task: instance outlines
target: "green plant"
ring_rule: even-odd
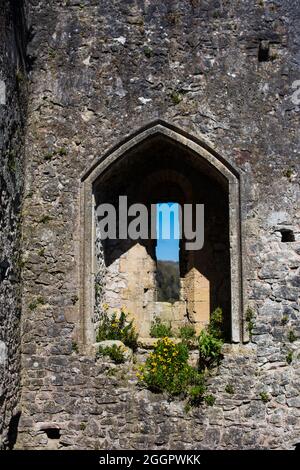
[[[288,178],[289,179],[292,177],[293,173],[293,169],[290,168],[288,169],[284,172],[284,176]]]
[[[96,283],[95,286],[95,293],[96,297],[101,295],[103,288],[100,284]]]
[[[9,161],[8,164],[8,169],[12,175],[13,174],[16,172],[16,166],[15,161]]]
[[[145,364],[140,367],[140,371],[137,375],[140,381],[146,385],[151,390],[157,392],[161,392],[165,391],[171,395],[178,395],[182,394],[185,396],[188,394],[190,386],[204,386],[204,376],[188,364],[188,359],[189,355],[187,346],[182,343],[177,344],[167,337],[158,340],[154,350],[148,357]],[[198,392],[201,392],[199,387]]]
[[[211,314],[210,318],[210,322],[207,328],[210,334],[217,338],[221,338],[222,336],[223,316],[222,308],[218,307]]]
[[[50,58],[55,58],[56,54],[56,50],[52,48],[49,48],[48,50],[48,54]]]
[[[128,320],[128,316],[122,308],[119,317],[115,311],[109,319],[108,315],[105,311],[102,315],[102,319],[100,323],[96,339],[97,342],[105,340],[120,340],[127,346],[136,351],[137,345],[137,341],[138,335],[133,324],[133,321]]]
[[[25,268],[23,267],[27,264],[26,263],[21,254],[19,252],[19,254],[14,256],[14,261],[19,269]]]
[[[212,312],[209,325],[204,329],[200,333],[198,338],[199,354],[199,366],[201,370],[208,369],[218,364],[222,356],[221,351],[223,343],[222,336],[222,330],[223,318],[222,309],[219,307]]]
[[[187,415],[188,414],[192,407],[190,403],[188,402],[186,402],[184,406],[184,411]]]
[[[39,223],[45,224],[49,222],[51,219],[52,218],[48,215],[44,215],[39,219]]]
[[[179,332],[179,337],[185,341],[194,339],[196,334],[195,328],[191,325],[187,324],[180,327]]]
[[[215,337],[205,329],[200,332],[198,341],[199,347],[199,365],[201,370],[208,369],[217,364],[218,364],[221,358],[221,349],[224,342],[220,339]]]
[[[35,310],[39,305],[44,305],[45,303],[45,302],[43,298],[44,297],[39,296],[29,304],[28,307],[31,311]]]
[[[213,18],[219,18],[221,15],[220,11],[216,10],[214,10],[213,13]]]
[[[50,161],[56,155],[63,156],[67,155],[67,149],[65,147],[61,147],[61,148],[54,150],[51,152],[46,153],[44,156],[44,160],[46,161]]]
[[[269,56],[271,61],[276,61],[274,60],[278,59],[278,52],[275,50],[271,48],[271,50]]]
[[[250,337],[251,339],[252,335],[253,329],[255,325],[254,324],[254,320],[255,314],[252,308],[250,307],[248,307],[246,311],[246,317],[245,317],[247,324],[247,326]]]
[[[67,155],[67,151],[66,148],[62,147],[64,148],[59,148],[57,152],[59,156],[63,156]]]
[[[45,248],[44,247],[39,250],[38,251],[38,255],[42,257],[43,255],[44,257],[45,252]]]
[[[183,99],[181,94],[175,91],[172,91],[171,95],[171,99],[174,105],[175,105],[179,104],[182,100]]]
[[[151,323],[150,332],[150,336],[154,338],[156,338],[171,337],[173,334],[170,323],[167,325],[166,323],[162,323],[160,319],[161,318],[157,318]]]
[[[269,397],[268,393],[263,391],[263,392],[260,393],[260,397],[263,402],[266,403],[270,401],[270,397]]]
[[[291,351],[290,350],[287,354],[286,358],[286,362],[290,365],[292,363],[293,357],[293,352]]]
[[[116,376],[118,372],[117,369],[113,368],[111,368],[107,370],[106,373],[107,375],[111,377]]]
[[[144,49],[144,53],[147,58],[150,58],[152,55],[152,50],[149,46],[145,46]]]
[[[53,157],[54,155],[55,154],[50,152],[44,155],[44,160],[46,161],[50,161]]]
[[[287,324],[288,322],[288,316],[286,315],[284,315],[281,320],[281,325],[283,325],[283,326]]]
[[[81,422],[80,425],[80,430],[84,431],[86,428],[87,424],[85,422]]]
[[[228,383],[225,388],[225,392],[232,395],[235,393],[235,390],[232,384]]]
[[[204,382],[203,383],[199,385],[195,385],[190,388],[188,392],[189,400],[189,404],[193,406],[196,406],[200,404],[203,400],[203,396],[205,392],[206,388]]]
[[[214,405],[216,400],[215,396],[214,396],[210,394],[209,395],[205,395],[203,399],[204,399],[204,401],[208,406],[212,406]]]
[[[16,72],[16,78],[17,84],[21,84],[24,80],[24,75],[22,71],[18,68]]]
[[[290,330],[288,334],[288,338],[289,342],[293,343],[294,342],[297,340],[297,336],[295,334],[293,330]]]
[[[78,354],[79,350],[78,345],[75,341],[72,341],[72,351]]]
[[[118,346],[114,344],[115,345],[103,347],[101,345],[98,352],[100,356],[109,356],[116,364],[120,364],[125,362],[124,348],[122,346]]]
[[[166,15],[167,21],[174,25],[178,24],[180,19],[181,13],[178,11],[172,11],[174,12],[170,12]]]

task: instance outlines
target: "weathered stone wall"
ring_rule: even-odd
[[[203,405],[186,413],[183,402],[178,400],[171,402],[165,397],[137,388],[133,373],[124,366],[115,366],[101,362],[97,364],[91,358],[58,356],[49,358],[31,357],[26,364],[30,371],[30,378],[26,379],[24,386],[23,405],[18,447],[25,448],[114,449],[211,449],[268,448],[273,449],[292,448],[299,439],[299,428],[297,376],[296,367],[287,366],[283,358],[282,363],[266,364],[258,359],[256,346],[233,347],[228,352],[217,377],[211,380],[210,391],[218,397],[214,407]],[[271,401],[265,405],[258,395],[266,390],[270,391]],[[49,439],[47,435],[51,429],[59,429],[57,439]],[[226,393],[224,387],[230,383],[235,391],[233,395]]]
[[[20,326],[21,304],[20,270],[21,266],[20,239],[20,207],[22,195],[24,169],[23,164],[23,151],[22,146],[24,130],[24,118],[26,110],[25,91],[24,53],[23,49],[25,32],[22,2],[12,2],[1,0],[0,5],[0,153],[1,162],[0,167],[0,448],[11,446],[15,437],[18,415],[18,408],[20,385]]]
[[[300,420],[299,383],[299,274],[300,258],[299,233],[299,105],[292,99],[294,82],[300,79],[299,40],[299,2],[287,0],[261,1],[206,1],[188,0],[157,2],[76,0],[39,2],[32,0],[29,4],[29,21],[33,31],[28,53],[33,64],[28,118],[26,184],[27,196],[24,211],[24,248],[25,254],[22,334],[22,413],[17,444],[19,448],[42,448],[62,446],[85,448],[291,448],[299,441]],[[251,345],[227,347],[219,373],[211,379],[210,391],[216,395],[216,404],[210,408],[205,405],[186,415],[181,402],[170,403],[160,396],[141,391],[123,375],[107,373],[107,365],[72,351],[72,341],[79,341],[79,250],[81,234],[79,224],[79,196],[80,176],[96,156],[100,156],[133,131],[158,118],[176,125],[194,136],[207,139],[227,161],[235,164],[243,176],[242,188],[244,263],[243,275],[247,296],[256,313]],[[282,243],[281,229],[293,229],[295,242]],[[232,396],[224,391],[227,384],[233,384],[235,392]],[[264,404],[259,395],[264,390],[271,400]],[[293,351],[292,363],[286,361],[289,351]],[[61,429],[56,434],[44,430],[52,428]],[[291,343],[291,330],[297,339]]]

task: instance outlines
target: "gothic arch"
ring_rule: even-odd
[[[161,170],[149,174],[143,182],[143,190],[146,194],[150,193],[154,185],[158,186],[159,185],[163,186],[167,184],[172,183],[178,185],[181,189],[184,195],[186,203],[192,202],[192,189],[188,179],[184,176],[178,172],[173,170]]]
[[[94,200],[93,187],[95,182],[109,169],[118,162],[130,157],[130,153],[146,142],[150,142],[154,137],[165,139],[183,148],[191,153],[204,172],[228,188],[229,208],[230,271],[231,299],[231,338],[232,342],[248,341],[243,314],[244,299],[242,281],[241,211],[241,198],[240,194],[241,176],[236,168],[229,163],[210,146],[205,142],[172,125],[162,121],[155,121],[129,136],[108,152],[100,157],[96,157],[90,166],[81,177],[81,222],[80,226],[81,230],[80,240],[81,244],[81,260],[80,264],[81,274],[80,306],[81,334],[81,343],[88,348],[94,341],[94,334],[91,315],[94,305],[94,244],[95,238],[94,215]]]

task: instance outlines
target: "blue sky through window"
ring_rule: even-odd
[[[157,237],[156,256],[158,260],[162,260],[179,261],[179,204],[177,203],[170,202],[166,203],[159,203],[156,205],[157,209],[156,228]]]

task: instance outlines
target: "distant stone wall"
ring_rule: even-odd
[[[24,23],[22,2],[13,2],[1,0],[0,5],[0,103],[0,247],[0,448],[12,446],[15,437],[19,411],[18,406],[20,395],[20,332],[21,298],[20,272],[21,268],[20,238],[21,220],[20,213],[22,196],[24,168],[23,161],[23,150],[24,118],[26,110],[26,103],[24,90],[25,82],[24,59]]]
[[[299,364],[300,326],[299,309],[300,250],[299,204],[299,103],[293,98],[295,82],[300,79],[299,40],[299,2],[289,0],[228,2],[187,0],[159,2],[76,0],[29,2],[29,21],[32,32],[28,52],[32,65],[26,150],[26,198],[23,223],[24,241],[22,344],[22,408],[17,448],[153,448],[293,448],[300,440]],[[97,156],[103,156],[125,137],[156,119],[162,119],[211,144],[226,161],[235,165],[243,176],[241,189],[243,257],[244,263],[243,277],[247,304],[254,309],[252,343],[245,345],[227,345],[218,374],[211,378],[209,389],[217,398],[214,407],[202,406],[186,415],[182,401],[168,402],[165,398],[137,388],[132,371],[108,372],[109,365],[82,353],[80,316],[81,288],[79,279],[81,239],[79,190],[81,174]],[[226,393],[227,384],[233,384],[234,394]],[[288,241],[283,233],[293,235]]]
[[[157,316],[172,322],[173,328],[178,327],[187,322],[192,322],[198,333],[209,320],[210,312],[221,306],[224,314],[224,330],[226,337],[231,338],[230,312],[231,311],[230,278],[229,212],[234,213],[234,204],[231,197],[231,212],[229,208],[228,185],[223,181],[223,187],[215,175],[211,173],[211,165],[204,166],[202,157],[186,151],[186,138],[183,137],[184,146],[158,134],[154,139],[151,133],[156,133],[154,125],[148,128],[151,137],[144,136],[140,145],[136,142],[131,152],[127,149],[126,156],[107,169],[102,176],[98,174],[93,185],[96,213],[103,202],[112,204],[115,208],[117,221],[120,216],[118,208],[119,195],[126,196],[126,206],[131,207],[136,203],[145,205],[149,215],[157,201],[177,201],[184,211],[187,204],[203,204],[205,208],[204,238],[205,242],[203,248],[197,252],[186,249],[186,243],[182,240],[180,244],[179,262],[182,288],[180,294],[180,301],[172,305],[167,303],[161,304],[157,303],[156,258],[156,239],[143,236],[143,240],[138,243],[131,239],[111,240],[100,240],[100,230],[101,216],[95,216],[95,223],[91,222],[91,228],[84,228],[86,243],[89,247],[93,242],[91,235],[92,227],[96,225],[96,249],[97,263],[93,268],[93,260],[85,262],[90,265],[86,273],[96,272],[96,307],[104,303],[113,310],[125,305],[136,321],[137,329],[143,337],[149,336],[151,321]],[[85,303],[83,315],[92,316]],[[159,128],[167,132],[166,123]],[[114,158],[110,156],[103,163]],[[233,258],[233,246],[230,252]],[[103,274],[103,262],[106,268]],[[87,205],[86,214],[90,213]],[[97,170],[102,171],[98,164]]]

